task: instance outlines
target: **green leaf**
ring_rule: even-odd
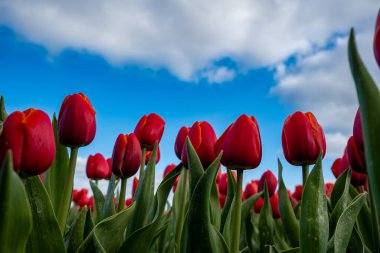
[[[265,194],[262,192],[260,192],[256,194],[251,196],[242,203],[241,218],[243,222],[248,216],[255,202]]]
[[[264,192],[264,203],[262,208],[260,212],[259,224],[260,236],[260,251],[263,252],[267,252],[270,247],[266,247],[273,244],[274,230],[275,230],[273,217],[272,216],[272,211],[270,203],[270,199],[267,186],[267,184],[265,181]]]
[[[221,219],[220,232],[222,232],[223,234],[225,224],[233,201],[236,189],[236,182],[234,177],[230,169],[227,169],[228,177],[228,184],[226,200],[222,210]]]
[[[132,205],[114,215],[103,220],[97,224],[90,234],[82,244],[78,250],[78,252],[105,252],[110,253],[117,252],[124,239],[124,233],[128,223],[132,218],[133,212],[135,209],[135,202]]]
[[[294,210],[288,195],[286,187],[283,180],[282,173],[283,168],[281,163],[278,158],[279,182],[279,187],[278,191],[279,199],[279,209],[282,219],[284,225],[283,227],[285,231],[286,236],[290,242],[291,246],[295,247],[299,246],[299,240],[300,236],[299,231],[300,231],[299,222],[296,217]]]
[[[95,208],[94,213],[95,220],[95,224],[99,223],[102,220],[103,206],[104,208],[105,198],[103,194],[96,184],[91,180],[88,182],[90,182],[91,188],[93,192]]]
[[[194,191],[197,184],[204,173],[204,170],[201,162],[188,136],[186,139],[188,168],[187,168],[190,172],[189,183],[190,181],[190,199],[192,196]]]
[[[257,243],[255,242],[254,237],[254,227],[252,223],[252,217],[250,212],[249,214],[245,220],[245,238],[247,246],[248,246],[249,252],[257,252],[259,251],[259,247]]]
[[[350,35],[348,49],[348,53],[351,70],[355,83],[359,102],[361,110],[361,117],[364,141],[367,170],[370,190],[376,205],[377,215],[380,216],[380,169],[380,143],[378,139],[378,135],[380,131],[380,95],[379,90],[362,61],[357,49],[354,31],[352,28]]]
[[[111,177],[108,183],[108,186],[107,193],[103,209],[103,219],[104,219],[111,216],[111,215],[115,214],[114,195],[115,188],[116,186],[115,179],[115,175],[112,173]]]
[[[4,100],[4,96],[1,96],[0,99],[0,122],[4,122],[8,115],[5,108]],[[1,130],[0,132],[1,134]]]
[[[0,252],[25,252],[27,240],[32,228],[32,219],[30,206],[25,188],[20,178],[13,169],[11,153],[10,150],[6,156],[4,163],[0,171],[0,222],[1,226],[0,233]]]
[[[338,221],[334,235],[334,253],[342,253],[346,252],[346,250],[349,244],[353,228],[355,224],[358,215],[360,211],[366,200],[367,193],[363,193],[358,195],[355,199],[354,198],[344,211]]]
[[[294,248],[280,251],[280,253],[296,253],[300,252],[300,248],[298,247],[296,247]]]
[[[214,178],[214,180],[212,183],[212,185],[210,197],[210,207],[211,221],[214,226],[218,228],[220,228],[221,216],[221,211],[219,199],[219,193],[216,182],[216,178]]]
[[[32,231],[29,238],[27,247],[29,252],[65,252],[65,246],[57,220],[48,195],[38,175],[26,178],[25,183],[26,190],[27,192],[32,213],[33,225]]]
[[[348,181],[349,186],[350,184],[350,170],[347,169],[338,177],[335,183],[332,191],[331,194],[330,200],[332,208],[333,210],[335,207],[335,206],[343,194],[346,188],[347,182]]]
[[[329,225],[327,203],[327,199],[326,199],[324,182],[322,172],[321,157],[320,155],[317,161],[305,184],[302,196],[301,203],[300,236],[300,244],[301,252],[318,252],[325,253],[327,249],[329,230]]]
[[[67,252],[75,252],[83,242],[84,240],[84,233],[87,215],[87,211],[88,211],[87,207],[85,206],[81,211],[79,215],[72,225],[71,226],[69,231],[65,239],[65,244]]]

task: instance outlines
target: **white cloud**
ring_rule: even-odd
[[[54,1],[38,0],[34,1],[8,0],[0,1],[0,24],[7,24],[31,41],[45,45],[54,55],[67,48],[86,51],[102,55],[112,64],[121,65],[128,63],[137,63],[156,68],[165,67],[180,78],[186,80],[192,80],[194,74],[211,66],[213,62],[224,57],[230,57],[244,68],[275,65],[292,55],[312,50],[316,46],[323,45],[335,32],[346,32],[352,24],[360,30],[368,26],[376,14],[379,3],[375,0],[334,0],[309,1],[297,0],[274,0],[262,1],[240,0],[212,0],[208,1],[198,0],[191,1],[177,0],[150,1],[122,0],[106,1],[102,0],[88,1]]]
[[[235,71],[226,67],[222,66],[224,67],[219,67],[206,69],[200,73],[200,77],[203,78],[205,78],[208,82],[209,83],[217,83],[217,84],[232,80],[235,76]]]

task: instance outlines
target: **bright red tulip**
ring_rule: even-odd
[[[76,147],[85,146],[91,143],[95,137],[96,129],[95,111],[92,106],[88,98],[82,93],[77,94],[69,95],[65,98],[63,102],[59,113],[58,122],[58,132],[59,140],[61,144],[69,147]]]
[[[360,173],[366,173],[367,169],[366,168],[365,154],[364,152],[359,150],[357,146],[353,136],[351,136],[348,141],[346,149],[347,157],[349,161],[350,165],[352,169],[353,170]]]
[[[361,119],[360,108],[357,111],[354,123],[353,130],[353,135],[355,142],[357,146],[360,151],[364,151],[364,143],[363,136]]]
[[[216,155],[220,155],[219,154],[222,150],[222,145],[225,138],[230,131],[232,127],[234,124],[233,122],[223,133],[217,140],[214,146],[214,148]]]
[[[280,217],[279,207],[278,200],[278,193],[276,192],[270,199],[270,203],[272,211],[272,217],[275,219],[279,219]]]
[[[147,148],[147,150],[152,150],[155,144],[159,144],[163,134],[165,125],[165,121],[158,115],[154,113],[152,113],[148,115],[145,115],[141,118],[137,124],[135,129],[134,132],[140,143],[143,148]]]
[[[265,181],[267,182],[268,192],[270,197],[274,195],[277,185],[277,179],[275,175],[269,170],[267,170],[267,171],[263,173],[258,184],[258,191],[260,192],[264,190],[264,185]]]
[[[78,200],[78,196],[79,192],[76,188],[75,190],[74,188],[72,196],[72,201],[76,203]]]
[[[260,134],[258,125],[255,118],[253,116],[249,117],[243,113],[236,121],[233,125],[231,125],[221,137],[222,140],[221,149],[223,151],[223,155],[221,161],[223,165],[231,169],[249,169],[256,168],[260,164],[262,156],[262,148]],[[217,151],[218,150],[219,143],[216,147]]]
[[[132,196],[134,196],[136,192],[138,186],[139,180],[137,177],[134,177],[133,181],[132,192]]]
[[[176,166],[175,164],[169,164],[169,165],[165,167],[167,168],[165,168],[163,176],[166,177],[168,173],[169,174],[174,168],[175,170]]]
[[[91,212],[95,211],[94,210],[94,196],[93,196],[91,197],[90,197],[88,202],[87,203],[88,208],[89,207]]]
[[[108,169],[109,167],[108,172],[106,176],[106,179],[110,180],[109,179],[111,178],[112,174],[112,158],[109,158],[107,159]]]
[[[227,195],[228,185],[228,173],[222,173],[220,177],[220,180],[218,184],[218,189],[221,194]],[[235,172],[234,171],[232,172],[235,179],[236,182],[236,177],[237,177]]]
[[[190,130],[190,128],[188,127],[183,126],[179,131],[176,138],[174,150],[175,150],[175,153],[178,158],[181,159],[182,150],[184,146],[186,141],[186,137],[187,137]]]
[[[133,198],[131,197],[132,198],[128,198],[125,203],[126,207],[129,207],[132,203]]]
[[[7,150],[12,150],[13,163],[15,171],[21,171],[25,175],[31,176],[40,174],[46,171],[53,163],[55,156],[55,143],[54,134],[51,122],[48,115],[43,111],[30,108],[22,112],[16,111],[9,115],[4,122],[3,129],[0,139],[0,163],[5,157]]]
[[[97,154],[89,156],[87,161],[86,168],[86,173],[88,178],[93,180],[106,179],[109,172],[109,167],[107,162],[102,154],[98,153]]]
[[[149,161],[152,154],[152,151],[148,151],[146,152],[145,165],[147,165]],[[155,163],[158,164],[160,160],[160,149],[158,145],[157,147],[156,155],[156,159]]]
[[[139,141],[136,136],[132,133],[124,135],[120,133],[115,143],[112,156],[112,170],[115,175],[123,178],[127,178],[131,177],[136,174],[139,168],[141,163],[142,157],[141,147]]]
[[[343,158],[337,158],[333,163],[331,167],[331,170],[333,174],[336,177],[334,178],[338,178],[339,177],[341,172],[340,170],[340,166],[342,159]]]
[[[202,122],[195,122],[191,128],[189,132],[188,136],[204,168],[204,169],[208,168],[211,163],[215,160],[216,156],[214,149],[214,147],[216,140],[216,136],[214,130],[208,122],[204,121]],[[184,145],[182,151],[181,158],[183,165],[187,168],[188,164],[187,163],[187,145]]]
[[[380,10],[379,10],[376,23],[375,30],[374,39],[374,43],[373,45],[375,58],[379,67],[380,67]]]
[[[247,199],[252,196],[258,193],[258,182],[260,181],[256,180],[253,180],[247,184],[245,188],[243,196],[244,196],[244,199]]]
[[[300,201],[302,197],[303,186],[301,185],[297,185],[295,188],[295,190],[293,194],[292,193],[292,197],[298,201]]]
[[[282,145],[285,158],[290,164],[297,165],[311,164],[315,163],[320,153],[324,156],[326,152],[326,145],[325,136],[322,128],[315,117],[311,112],[304,113],[300,112],[297,112],[292,115],[288,116],[284,124],[282,134]]]
[[[329,182],[325,184],[325,191],[327,196],[330,197],[331,195],[332,189],[333,191],[334,183]]]

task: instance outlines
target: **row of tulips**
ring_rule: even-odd
[[[245,170],[259,167],[263,151],[258,123],[253,116],[242,115],[218,138],[209,122],[196,122],[190,127],[181,127],[173,147],[180,163],[167,166],[162,181],[154,193],[155,166],[159,159],[159,146],[166,122],[154,113],[142,117],[132,133],[117,136],[111,158],[107,161],[100,153],[89,157],[86,169],[93,195],[89,198],[87,189],[73,190],[73,185],[78,149],[91,143],[96,133],[95,111],[87,97],[80,93],[67,96],[63,102],[57,119],[53,117],[52,124],[46,112],[34,109],[13,112],[8,116],[5,110],[3,97],[0,104],[0,159],[3,163],[0,173],[0,252],[237,252],[380,252],[378,215],[380,210],[380,142],[376,138],[380,128],[380,92],[364,67],[357,50],[352,30],[349,43],[349,59],[358,94],[360,104],[353,130],[353,136],[349,139],[343,157],[337,160],[331,168],[337,179],[334,184],[323,182],[322,161],[326,151],[326,142],[322,128],[313,114],[297,112],[285,119],[282,135],[282,145],[285,158],[290,164],[302,167],[303,180],[293,193],[287,190],[282,175],[282,163],[278,161],[278,176],[267,170],[259,180],[250,180],[243,193],[243,174]],[[126,179],[134,177],[132,197],[126,200]],[[106,195],[96,186],[99,179],[108,179],[108,187]],[[220,165],[227,167],[227,173],[220,173]],[[168,201],[169,192],[174,189],[173,199]],[[375,42],[380,32],[376,30]],[[309,175],[309,165],[313,166]]]

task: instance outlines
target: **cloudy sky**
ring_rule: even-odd
[[[264,170],[270,169],[276,172],[276,158],[280,157],[285,164],[285,179],[290,188],[301,181],[301,170],[286,164],[282,154],[281,141],[281,128],[287,115],[297,110],[313,112],[325,130],[327,141],[327,154],[323,164],[326,181],[334,180],[329,168],[333,160],[342,154],[347,140],[352,133],[352,125],[357,107],[357,101],[347,59],[347,36],[351,26],[356,29],[360,52],[375,80],[380,84],[380,73],[373,56],[372,45],[374,26],[379,4],[377,0],[323,0],[319,1],[299,0],[216,0],[110,1],[101,0],[83,1],[42,1],[0,0],[0,94],[5,96],[8,112],[33,107],[43,109],[51,115],[59,110],[62,100],[68,93],[83,92],[89,97],[97,112],[97,136],[91,145],[80,150],[75,184],[78,188],[88,185],[84,172],[87,155],[100,152],[109,158],[118,133],[131,133],[142,114],[156,112],[166,120],[166,128],[161,145],[162,157],[157,169],[157,180],[161,179],[163,168],[170,163],[178,163],[173,151],[176,134],[182,125],[191,126],[195,121],[205,120],[210,122],[218,135],[242,113],[254,115],[259,123],[263,145],[263,160],[259,168],[246,173],[244,181],[259,177]]]

